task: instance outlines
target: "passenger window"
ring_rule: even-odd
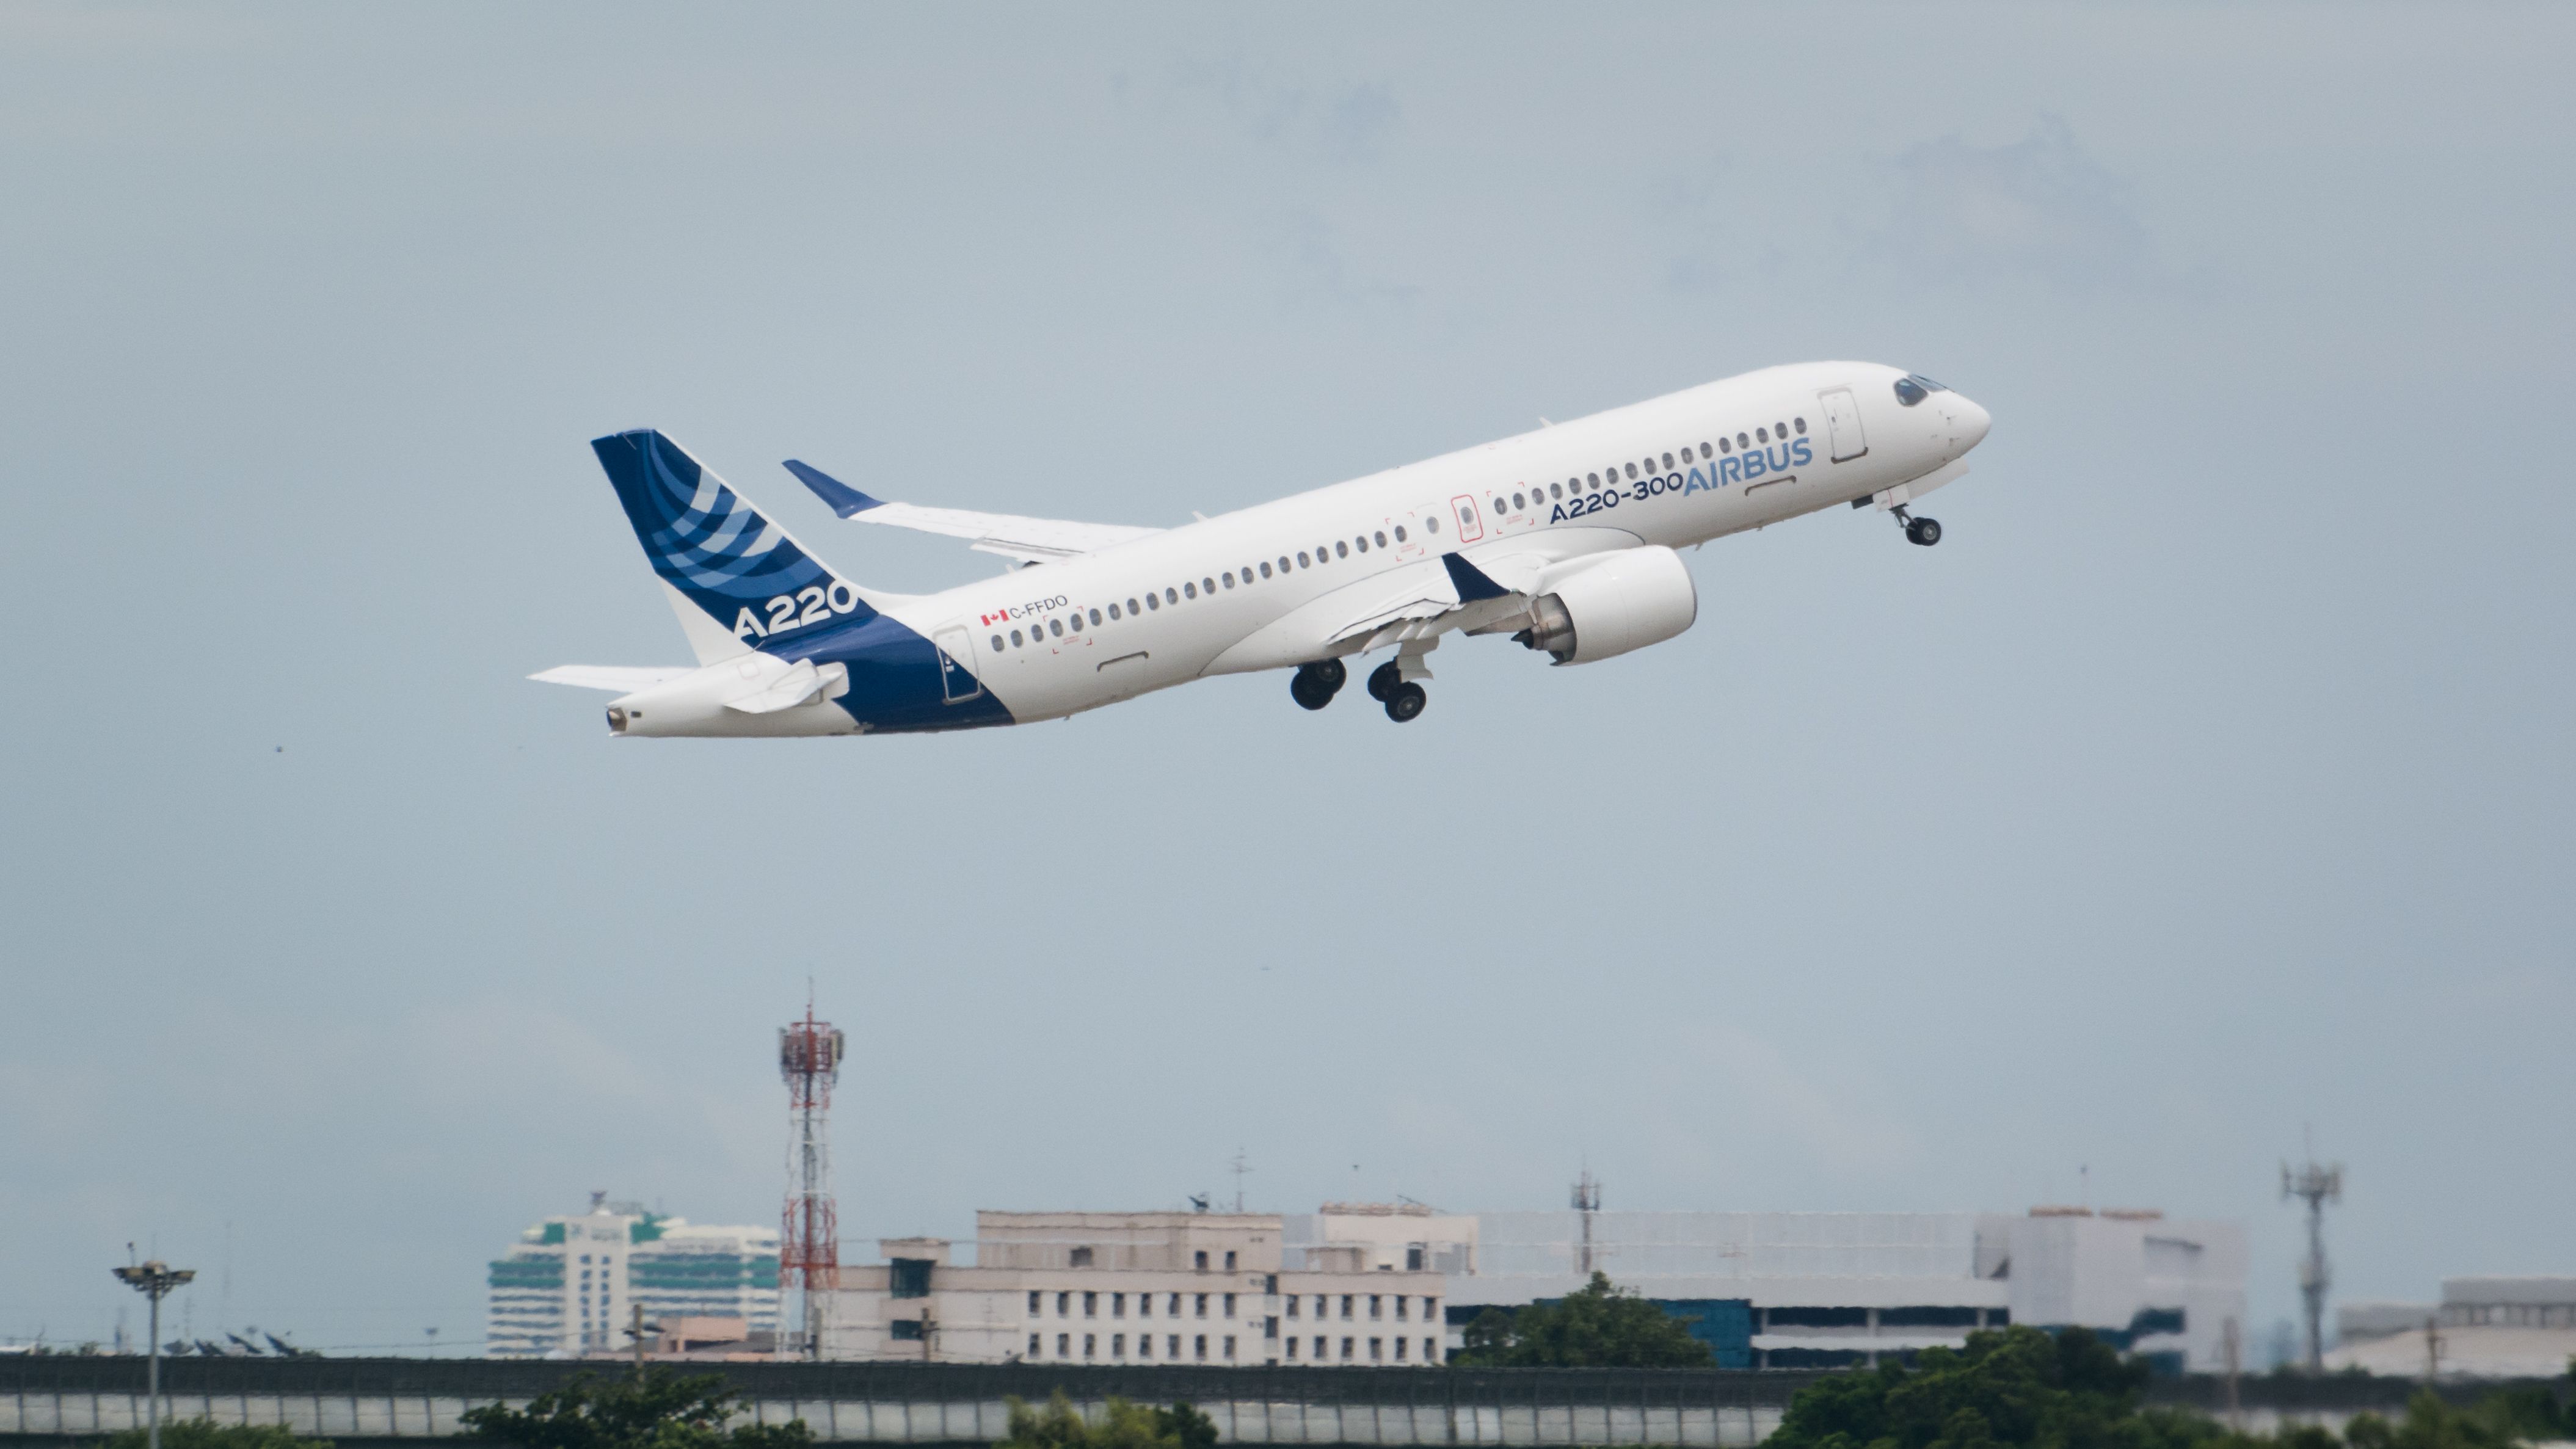
[[[1675,460],[1672,454],[1668,453],[1663,455],[1662,460],[1662,464],[1665,469],[1669,471],[1675,467]]]
[[[1094,627],[1099,626],[1102,622],[1101,610],[1094,608],[1089,611],[1089,620]]]
[[[1130,598],[1126,605],[1127,611],[1130,616],[1138,612],[1137,602],[1134,598]]]
[[[1632,480],[1639,476],[1639,470],[1637,464],[1632,462],[1626,465],[1626,476]]]
[[[1784,441],[1790,436],[1788,426],[1784,423],[1775,422],[1773,429],[1775,436]]]
[[[1179,601],[1177,591],[1168,586],[1163,592],[1165,603],[1175,603]]]
[[[1374,541],[1378,547],[1383,548],[1387,546],[1387,537],[1384,531],[1377,531],[1374,535]]]
[[[1052,635],[1060,638],[1063,634],[1062,619],[1049,620],[1049,630]]]
[[[1492,510],[1498,517],[1508,512],[1503,500],[1499,497],[1492,499]]]
[[[1732,452],[1732,442],[1722,436],[1718,443],[1718,449],[1720,453],[1727,454]]]
[[[1122,617],[1120,605],[1114,601],[1108,608],[1108,615],[1111,620],[1116,621]]]
[[[1597,488],[1599,484],[1599,477],[1597,473],[1595,474],[1588,474],[1586,478],[1586,485],[1590,487]]]
[[[1197,597],[1197,586],[1193,583],[1185,583],[1183,590],[1184,597],[1191,598]]]
[[[1222,578],[1224,587],[1231,590],[1235,585],[1235,576],[1230,570],[1223,573]]]
[[[1272,573],[1271,565],[1267,561],[1260,565],[1260,576],[1266,579],[1270,577]]]
[[[1000,652],[1004,649],[1003,637],[998,633],[993,635],[991,641],[992,647],[995,652]]]
[[[1305,551],[1300,551],[1297,556],[1297,564],[1300,569],[1310,567],[1309,556]]]
[[[1347,557],[1349,550],[1347,544],[1336,542],[1335,546],[1335,557]]]
[[[1563,495],[1563,486],[1559,484],[1549,484],[1549,493],[1552,498],[1561,499]]]
[[[1767,428],[1757,428],[1756,433],[1757,441],[1767,444],[1771,438]]]
[[[1711,446],[1704,441],[1699,447],[1699,455],[1702,460],[1707,460],[1713,456]]]
[[[1515,493],[1512,500],[1514,510],[1518,511],[1526,507],[1526,500],[1523,494]]]
[[[1435,515],[1423,519],[1423,525],[1427,531],[1436,534],[1439,528],[1439,520]]]
[[[1018,629],[1013,629],[1010,635],[1010,642],[1015,647],[1020,647],[1023,643],[1022,632]]]
[[[1216,591],[1217,585],[1213,579],[1204,578],[1200,581],[1202,592],[1211,595]]]
[[[1160,595],[1149,593],[1145,598],[1148,609],[1160,609]]]
[[[1803,436],[1807,430],[1807,426],[1802,416],[1793,419],[1796,431],[1799,435]]]
[[[1406,542],[1406,531],[1403,526],[1398,526],[1394,531],[1396,542],[1401,543]]]
[[[1364,554],[1368,549],[1368,541],[1365,535],[1354,540],[1359,551]]]
[[[1736,436],[1735,441],[1738,448],[1742,449],[1751,447],[1751,441],[1746,434],[1740,432]]]

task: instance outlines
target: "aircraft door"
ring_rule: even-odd
[[[982,692],[981,684],[966,661],[973,659],[971,637],[961,624],[941,629],[935,637],[935,647],[940,670],[944,702],[951,705],[978,697]]]
[[[1479,508],[1474,498],[1467,495],[1459,495],[1451,500],[1452,510],[1457,526],[1457,538],[1463,543],[1481,540],[1483,529]]]
[[[1862,456],[1867,450],[1860,414],[1851,391],[1847,388],[1837,388],[1820,393],[1830,435],[1831,461],[1839,462]]]

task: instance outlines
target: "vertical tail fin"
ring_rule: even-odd
[[[655,571],[668,586],[701,663],[749,649],[792,644],[814,625],[875,617],[875,597],[840,578],[667,437],[650,429],[609,435],[591,443]],[[691,624],[692,609],[713,627]]]

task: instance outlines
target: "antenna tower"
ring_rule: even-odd
[[[2324,1206],[2341,1201],[2342,1165],[2316,1163],[2311,1146],[2306,1163],[2294,1171],[2286,1162],[2281,1167],[2281,1189],[2283,1200],[2298,1199],[2306,1203],[2308,1251],[2299,1268],[2299,1282],[2304,1304],[2307,1338],[2307,1360],[2310,1374],[2322,1374],[2322,1334],[2323,1308],[2331,1281],[2322,1233]]]
[[[1580,1215],[1581,1235],[1578,1256],[1578,1270],[1587,1280],[1595,1270],[1594,1219],[1601,1206],[1601,1185],[1586,1168],[1580,1175],[1572,1190],[1571,1205]]]
[[[790,1096],[791,1138],[780,1251],[781,1294],[801,1290],[803,1356],[819,1359],[826,1298],[822,1296],[838,1286],[837,1217],[830,1181],[827,1123],[830,1098],[843,1055],[844,1034],[826,1022],[815,1020],[810,999],[805,1019],[782,1028],[779,1034],[779,1065]]]

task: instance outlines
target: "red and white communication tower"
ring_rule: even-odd
[[[780,1261],[780,1293],[801,1290],[804,1329],[801,1350],[807,1358],[819,1358],[826,1293],[838,1287],[837,1214],[829,1180],[828,1111],[843,1054],[844,1034],[829,1024],[815,1019],[810,1001],[805,1019],[780,1029],[779,1070],[790,1091],[791,1127],[788,1188],[783,1215]]]

